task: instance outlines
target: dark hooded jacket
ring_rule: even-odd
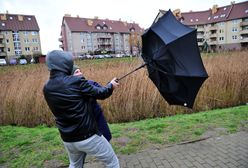
[[[49,53],[46,58],[46,62],[49,70],[50,70],[50,78],[45,85],[43,90],[45,99],[48,105],[55,117],[56,124],[60,132],[62,140],[68,142],[74,142],[83,140],[88,138],[93,135],[98,133],[97,125],[94,118],[93,109],[92,105],[91,98],[98,99],[104,99],[108,97],[112,94],[113,88],[112,84],[109,83],[106,87],[97,87],[91,84],[83,77],[71,76],[73,65],[73,60],[72,55],[66,52],[56,50]]]

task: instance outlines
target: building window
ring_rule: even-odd
[[[25,47],[25,51],[29,52],[30,50],[30,48],[29,47]]]
[[[28,35],[28,31],[24,31],[23,33],[26,37]]]
[[[29,39],[24,39],[25,44],[26,43],[29,43]]]
[[[248,9],[247,10],[246,8],[245,13],[248,13]]]
[[[23,53],[20,51],[15,51],[15,55],[21,55]]]
[[[223,41],[224,39],[224,37],[219,37],[219,41]]]
[[[36,31],[32,31],[32,35],[37,35],[39,33]]]
[[[219,22],[219,26],[224,26],[225,23],[223,22]]]
[[[31,19],[29,16],[28,18],[29,22]]]
[[[232,32],[237,32],[239,30],[236,28],[232,28]]]
[[[9,39],[6,39],[6,43],[9,43]]]
[[[221,29],[220,28],[219,33],[224,33],[224,31],[225,30]]]
[[[214,19],[218,19],[219,18],[218,14],[217,16],[214,16]]]
[[[237,24],[238,22],[238,20],[232,20],[232,21],[233,24]]]
[[[2,23],[2,26],[5,26],[5,23]]]
[[[11,16],[8,18],[11,20],[13,20],[13,17]]]
[[[39,48],[37,47],[33,47],[33,51],[39,51]]]
[[[8,48],[7,51],[10,52],[10,48]]]
[[[237,35],[233,35],[232,38],[234,40],[236,40],[237,39]]]
[[[34,43],[38,43],[38,39],[32,39],[33,44]]]

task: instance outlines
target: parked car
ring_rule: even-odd
[[[99,59],[103,59],[104,57],[104,55],[94,55],[94,58]]]
[[[19,62],[20,65],[26,65],[27,64],[27,60],[25,59],[20,59]]]
[[[94,57],[93,56],[88,54],[87,56],[86,54],[86,58],[89,59],[93,59]]]
[[[116,54],[115,57],[117,58],[121,58],[125,55],[123,54]]]
[[[17,59],[13,58],[12,57],[9,61],[9,64],[12,65],[16,65],[17,63]]]
[[[0,59],[0,64],[1,66],[6,65],[7,65],[7,63],[5,59]]]

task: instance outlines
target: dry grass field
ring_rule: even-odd
[[[231,52],[215,54],[203,54],[203,61],[209,76],[203,85],[199,92],[193,109],[176,106],[169,106],[162,97],[148,77],[146,67],[129,76],[121,81],[121,86],[116,90],[110,98],[99,102],[103,108],[106,117],[109,122],[124,122],[156,117],[175,115],[176,114],[190,113],[218,108],[228,107],[243,104],[248,102],[248,54],[246,50],[241,52]],[[31,127],[41,124],[54,125],[54,120],[52,114],[47,106],[42,93],[43,86],[49,76],[49,72],[44,64],[34,64],[36,65],[18,66],[0,67],[0,120],[0,125],[5,125],[9,124],[18,125],[22,125]],[[109,81],[115,76],[119,77],[140,65],[142,63],[141,59],[134,58],[132,59],[88,60],[80,61],[76,61],[76,64],[79,65],[84,74],[87,79],[91,79],[96,81],[103,85]]]

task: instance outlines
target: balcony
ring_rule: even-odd
[[[211,26],[209,29],[209,31],[213,31],[216,30],[217,32],[217,26]]]
[[[211,42],[210,40],[208,44],[211,45],[216,45],[217,43],[217,41],[216,40],[212,40]]]
[[[202,34],[197,34],[197,39],[203,39],[204,35]]]
[[[241,28],[243,26],[247,26],[248,25],[248,21],[242,21],[240,24]]]
[[[248,37],[242,39],[241,38],[240,43],[248,43]]]
[[[63,38],[61,37],[62,38],[58,38],[58,40],[59,42],[63,42]]]
[[[2,45],[0,42],[0,48],[4,48],[5,46],[6,45],[2,43]]]
[[[248,34],[248,29],[245,29],[240,31],[240,35]]]
[[[197,32],[204,32],[206,30],[202,27],[198,27],[197,30]]]
[[[112,42],[110,41],[101,41],[99,42],[98,43],[98,44],[103,45],[112,45]]]
[[[8,55],[4,52],[0,52],[0,56],[6,56]]]
[[[59,48],[62,48],[63,50],[64,47],[62,43],[61,45],[60,43]]]
[[[0,34],[0,39],[3,39],[4,37],[4,35],[2,34]]]
[[[213,33],[215,34],[210,34],[209,38],[210,37],[212,39],[218,38],[217,37],[217,33]]]
[[[198,42],[198,46],[203,46],[203,42]]]

